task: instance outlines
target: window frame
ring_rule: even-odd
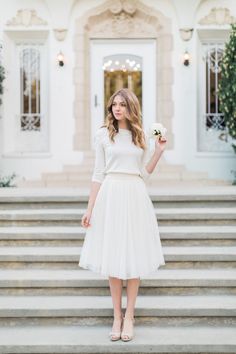
[[[196,156],[201,157],[232,157],[233,152],[229,151],[203,151],[199,150],[200,142],[201,127],[201,123],[203,120],[203,114],[205,117],[206,113],[206,64],[204,60],[204,46],[209,43],[212,44],[219,44],[223,45],[227,41],[230,31],[230,30],[225,28],[219,31],[219,28],[214,30],[210,29],[197,29],[197,78],[196,82],[197,84],[197,109],[195,130],[196,132],[196,144],[195,146]]]
[[[8,119],[4,121],[4,144],[3,148],[5,157],[22,157],[29,156],[36,157],[45,156],[50,154],[50,133],[49,110],[49,89],[48,66],[48,43],[49,31],[45,30],[41,30],[23,31],[9,30],[4,32],[5,54],[4,53],[5,67],[7,68],[8,76],[7,81],[8,89],[6,93],[6,108],[4,113],[8,116]],[[20,91],[20,59],[18,56],[18,48],[24,44],[41,46],[42,50],[41,57],[41,97],[41,113],[43,129],[40,136],[34,135],[35,131],[21,131],[20,127],[21,111],[21,106],[20,102],[21,98]]]

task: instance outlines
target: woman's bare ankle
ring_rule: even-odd
[[[124,319],[125,318],[130,319],[134,319],[134,314],[130,313],[125,313]]]
[[[122,313],[117,313],[113,314],[113,318],[119,320],[117,319],[122,319],[123,317],[123,313],[121,312]]]

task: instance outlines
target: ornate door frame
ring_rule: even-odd
[[[174,143],[172,128],[172,119],[174,111],[174,107],[172,95],[173,75],[173,70],[171,62],[171,56],[173,48],[173,40],[171,32],[171,21],[158,11],[145,5],[138,1],[116,0],[110,0],[105,3],[87,12],[83,17],[76,20],[76,30],[74,38],[75,62],[74,74],[75,94],[74,108],[75,122],[74,150],[89,150],[91,147],[90,130],[90,67],[90,39],[129,39],[155,38],[157,45],[157,51],[156,55],[157,61],[157,74],[158,80],[156,80],[157,86],[156,109],[158,121],[163,123],[168,129],[168,148],[172,150]]]

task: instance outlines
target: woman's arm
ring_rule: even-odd
[[[87,209],[88,211],[92,212],[92,210],[94,206],[95,201],[99,190],[101,186],[101,183],[93,181],[92,180],[91,185],[90,193]]]
[[[88,204],[87,209],[85,213],[82,218],[81,224],[84,228],[85,227],[91,226],[90,221],[91,216],[92,212],[98,192],[105,177],[104,171],[105,167],[105,154],[102,142],[102,137],[103,131],[99,129],[96,133],[95,136],[95,163],[92,177],[91,186]]]
[[[149,140],[147,133],[145,133],[145,138],[147,146],[147,147],[144,152],[141,165],[141,174],[145,182],[148,182],[152,172],[153,172],[164,150],[166,142],[166,138],[161,138],[159,141],[159,138],[156,138],[155,145],[155,151],[152,153],[149,147],[148,139]]]
[[[87,209],[83,216],[82,217],[81,224],[82,226],[87,228],[87,227],[91,226],[90,221],[95,201],[99,190],[101,186],[101,183],[94,181],[92,181],[91,186],[89,199]]]
[[[160,139],[158,137],[155,142],[155,150],[151,158],[145,166],[148,173],[151,174],[154,170],[161,156],[164,151],[167,140],[164,137]]]

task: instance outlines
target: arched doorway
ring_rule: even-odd
[[[154,113],[152,119],[156,118],[154,121],[162,122],[168,129],[168,147],[173,148],[172,119],[174,107],[172,96],[173,70],[171,63],[172,44],[171,23],[165,16],[152,8],[150,8],[138,1],[133,2],[116,0],[118,1],[108,1],[100,6],[92,9],[84,16],[76,21],[75,48],[76,55],[75,78],[75,125],[74,148],[78,150],[87,150],[91,148],[91,130],[92,132],[91,102],[97,100],[91,94],[91,45],[91,41],[98,40],[105,40],[122,41],[129,40],[134,42],[138,41],[153,40],[156,44],[154,62],[155,72],[153,76],[155,83]],[[129,52],[128,54],[136,55],[137,54]],[[97,119],[103,119],[103,115]]]

